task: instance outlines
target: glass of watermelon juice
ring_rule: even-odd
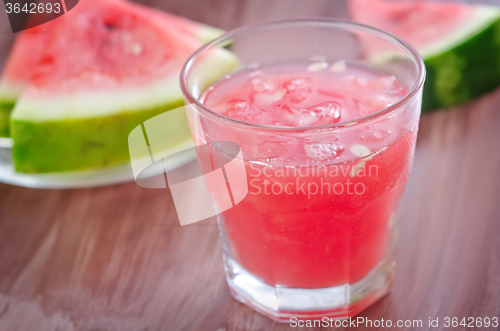
[[[197,145],[207,144],[224,155],[232,154],[220,141],[228,141],[239,145],[241,154],[235,152],[230,156],[245,169],[246,178],[232,178],[226,174],[227,189],[234,194],[249,191],[241,201],[233,200],[233,207],[218,215],[227,280],[233,297],[277,321],[288,322],[293,318],[301,319],[344,318],[353,316],[387,293],[393,278],[402,199],[411,166],[418,127],[425,70],[422,60],[412,47],[386,33],[363,25],[326,19],[301,19],[258,24],[232,31],[206,45],[191,56],[180,75],[193,137]],[[229,48],[238,60],[230,75],[224,61],[207,66],[208,53],[219,47]],[[197,155],[202,167],[214,167],[213,152]]]

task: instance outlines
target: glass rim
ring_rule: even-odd
[[[341,128],[348,127],[367,122],[393,112],[403,109],[403,105],[410,101],[422,88],[425,80],[426,72],[423,60],[417,50],[407,42],[392,34],[374,27],[344,19],[320,18],[315,17],[311,18],[300,18],[273,20],[254,24],[246,25],[229,31],[200,47],[190,56],[181,69],[180,80],[180,85],[182,93],[188,98],[193,100],[197,110],[201,112],[200,109],[207,115],[212,116],[220,120],[253,129],[260,129],[270,131],[285,131],[290,132]],[[297,127],[291,126],[277,126],[253,123],[239,120],[230,117],[219,113],[206,106],[196,97],[193,94],[187,83],[188,77],[191,71],[195,59],[204,52],[237,36],[244,33],[255,31],[268,27],[277,26],[283,26],[299,24],[309,24],[316,23],[330,24],[334,27],[342,28],[352,28],[366,32],[396,44],[404,49],[412,56],[417,68],[417,77],[416,81],[406,94],[396,102],[374,113],[347,121],[341,121],[337,123],[312,126]]]

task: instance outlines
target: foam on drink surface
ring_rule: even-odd
[[[209,88],[202,97],[202,102],[219,113],[238,120],[265,125],[303,127],[338,123],[362,117],[383,109],[396,102],[406,95],[406,91],[395,77],[340,61],[330,65],[326,62],[280,65],[238,72],[221,80]]]

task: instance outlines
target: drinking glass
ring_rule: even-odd
[[[394,274],[402,201],[412,162],[421,106],[421,96],[425,73],[423,61],[413,47],[393,36],[380,30],[352,22],[327,19],[295,19],[256,24],[231,31],[205,45],[190,57],[181,72],[181,86],[185,97],[192,134],[196,144],[210,146],[213,152],[198,152],[199,162],[214,168],[214,154],[224,155],[245,169],[244,176],[231,176],[228,170],[224,173],[225,183],[232,194],[232,208],[220,208],[220,197],[214,196],[215,209],[226,210],[217,216],[223,248],[223,257],[227,282],[234,298],[277,321],[288,322],[293,317],[299,319],[350,318],[389,292]],[[356,119],[320,126],[296,127],[261,125],[229,118],[209,108],[200,101],[202,94],[216,79],[241,70],[257,70],[262,67],[291,63],[314,63],[318,61],[341,65],[347,63],[393,76],[408,91],[404,97],[382,110]],[[328,150],[350,151],[352,158],[321,164],[307,155],[311,149]],[[211,60],[210,53],[222,50],[234,54],[238,63],[229,69],[229,62]]]

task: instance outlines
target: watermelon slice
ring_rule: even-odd
[[[422,111],[428,111],[463,103],[492,90],[500,85],[500,8],[483,5],[467,5],[461,3],[422,1],[358,0],[349,0],[348,4],[351,18],[355,21],[379,28],[400,37],[416,47],[424,60],[427,73],[423,96]]]
[[[8,136],[8,129],[10,113],[16,101],[21,94],[24,88],[36,66],[41,55],[47,38],[50,36],[50,26],[52,26],[52,22],[47,23],[18,34],[18,35],[4,67],[2,74],[2,79],[0,82],[0,137],[4,137]]]
[[[7,60],[3,70],[0,82],[0,137],[5,137],[9,136],[9,118],[12,108],[24,89],[37,65],[43,53],[46,41],[55,34],[64,31],[64,23],[58,18],[55,20],[19,33]],[[136,4],[122,4],[131,9],[158,20],[159,24],[164,26],[173,31],[177,31],[182,34],[188,39],[195,39],[203,43],[208,42],[223,33],[222,30],[202,24],[177,16]]]
[[[176,28],[181,24],[187,25],[187,21],[178,20],[171,24],[170,17],[134,4],[118,0],[86,0],[68,14],[58,18],[53,32],[44,40],[44,49],[32,74],[11,114],[11,135],[14,140],[13,158],[16,171],[31,173],[70,171],[111,166],[129,161],[127,138],[130,131],[147,119],[183,104],[183,99],[179,84],[179,73],[182,66],[192,52],[201,46],[198,36],[206,37],[208,33],[192,34],[194,30]],[[238,64],[235,55],[224,49],[217,49],[208,55],[216,65],[206,69],[206,81],[212,80],[232,69]],[[171,123],[164,129],[170,133],[172,147],[190,139],[186,117],[171,118]]]

